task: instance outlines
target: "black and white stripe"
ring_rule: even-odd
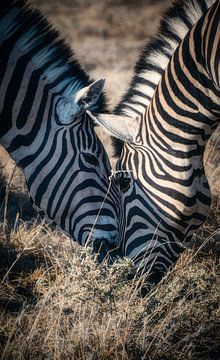
[[[96,116],[97,121],[109,131],[123,141],[120,157],[117,163],[118,179],[121,190],[121,201],[123,209],[124,227],[122,246],[122,253],[133,259],[140,272],[147,271],[150,275],[151,280],[158,281],[163,275],[177,260],[184,248],[184,244],[190,241],[193,234],[204,221],[208,213],[210,205],[210,193],[207,179],[204,171],[203,156],[207,141],[219,122],[220,116],[220,4],[219,0],[205,12],[180,43],[170,60],[165,70],[146,111],[138,117],[134,117],[106,114],[100,114]]]
[[[109,181],[111,170],[107,155],[95,133],[92,122],[85,111],[89,108],[94,111],[102,110],[105,106],[104,97],[100,89],[101,82],[92,83],[92,96],[96,95],[92,104],[90,95],[86,99],[86,95],[90,90],[90,80],[73,56],[69,48],[41,15],[38,11],[31,9],[24,0],[1,0],[0,5],[0,142],[23,170],[34,207],[80,243],[84,244],[88,241],[96,241],[96,248],[102,242],[106,244],[106,248],[117,245],[118,211],[118,195],[114,180]]]
[[[123,199],[126,223],[124,241],[124,253],[133,259],[140,268],[144,267],[159,279],[178,258],[183,249],[182,245],[191,240],[192,235],[204,221],[209,211],[210,201],[210,193],[207,179],[204,170],[203,157],[206,143],[213,131],[219,123],[220,112],[220,4],[218,0],[210,9],[197,23],[187,35],[175,52],[168,65],[152,99],[148,110],[142,118],[140,140],[133,144],[124,144],[121,156],[117,165],[118,169],[132,170],[133,184],[124,195]]]

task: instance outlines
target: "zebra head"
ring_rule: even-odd
[[[146,140],[146,121],[145,116],[140,115],[133,118],[124,115],[104,114],[90,114],[95,121],[105,128],[106,131],[122,142],[122,146],[121,153],[116,165],[116,173],[115,178],[120,189],[120,198],[122,210],[121,215],[123,217],[122,244],[122,254],[131,258],[136,266],[140,274],[145,273],[149,274],[148,281],[158,282],[167,270],[178,258],[183,249],[180,242],[183,238],[184,228],[184,224],[172,225],[172,215],[168,222],[166,216],[170,216],[166,211],[166,191],[162,192],[165,188],[161,189],[159,183],[157,189],[157,176],[154,177],[154,167],[156,167],[156,173],[161,171],[160,166],[157,162],[157,155]]]
[[[57,223],[60,221],[60,227],[69,233],[82,245],[92,243],[95,250],[101,251],[100,258],[104,256],[104,253],[110,251],[118,245],[118,218],[119,204],[118,189],[115,180],[112,176],[111,168],[108,157],[100,141],[97,136],[94,128],[94,124],[88,114],[89,109],[97,108],[99,99],[103,97],[102,91],[104,83],[103,78],[83,87],[76,91],[73,96],[63,94],[56,99],[54,103],[54,135],[59,132],[62,137],[60,140],[60,149],[66,149],[68,160],[68,169],[69,173],[60,174],[63,179],[61,196],[58,201],[58,191],[51,193],[50,199],[55,203],[49,208],[46,200],[47,211],[47,215]],[[63,157],[61,166],[66,170]],[[40,202],[37,206],[41,209],[42,206]],[[40,201],[44,201],[43,197]]]
[[[111,175],[111,169],[108,158],[100,141],[95,132],[93,124],[86,111],[97,111],[103,109],[105,105],[104,96],[102,92],[104,81],[100,80],[92,83],[73,56],[71,50],[60,38],[38,11],[31,9],[24,0],[1,0],[0,5],[0,49],[1,59],[0,82],[0,142],[14,160],[23,170],[26,179],[31,200],[36,209],[81,244],[92,243],[97,251],[103,245],[104,253],[117,245],[118,237],[118,205],[119,199],[115,182]]]

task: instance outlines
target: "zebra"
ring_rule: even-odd
[[[118,236],[118,215],[119,203],[117,183],[111,177],[111,169],[108,157],[94,130],[94,124],[85,111],[100,111],[105,109],[105,97],[102,90],[104,83],[103,79],[92,82],[77,61],[69,48],[38,10],[33,10],[25,0],[1,0],[0,7],[0,144],[6,149],[10,156],[23,171],[26,180],[31,202],[37,211],[69,235],[81,245],[92,244],[97,251],[103,246],[103,257],[105,252],[117,246]]]
[[[169,268],[173,266],[196,230],[201,226],[208,214],[211,200],[209,186],[204,170],[203,157],[206,144],[210,136],[219,123],[220,113],[220,15],[220,2],[216,1],[200,18],[180,43],[171,58],[160,80],[149,105],[146,111],[132,117],[109,114],[89,114],[92,118],[112,134],[124,142],[117,163],[117,168],[120,176],[118,180],[121,187],[121,199],[125,220],[122,244],[122,253],[132,258],[138,269],[139,273],[149,274],[149,280],[157,284]]]

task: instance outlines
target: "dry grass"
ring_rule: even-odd
[[[204,359],[209,360],[219,359],[220,347],[220,300],[219,253],[209,246],[213,239],[209,239],[206,246],[199,250],[186,250],[174,270],[156,287],[150,290],[147,296],[143,299],[139,297],[140,278],[129,281],[127,275],[134,271],[132,263],[128,259],[120,260],[110,268],[104,263],[99,266],[88,250],[79,248],[71,243],[64,235],[54,232],[44,224],[20,224],[10,235],[6,241],[4,231],[0,237],[1,243],[0,252],[2,263],[0,271],[1,284],[0,289],[0,343],[2,359],[95,359],[99,360],[116,359]]]

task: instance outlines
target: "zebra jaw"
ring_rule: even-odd
[[[105,79],[102,79],[95,81],[91,84],[77,91],[73,98],[73,100],[69,100],[65,98],[63,98],[57,103],[56,112],[58,116],[58,121],[60,125],[68,125],[72,123],[75,117],[81,115],[82,113],[96,104],[102,92],[104,85]]]
[[[138,135],[140,127],[140,117],[130,117],[122,115],[104,114],[92,114],[88,109],[86,112],[91,119],[97,124],[103,127],[105,131],[109,133],[113,136],[123,141],[132,142],[136,143],[136,139]]]

